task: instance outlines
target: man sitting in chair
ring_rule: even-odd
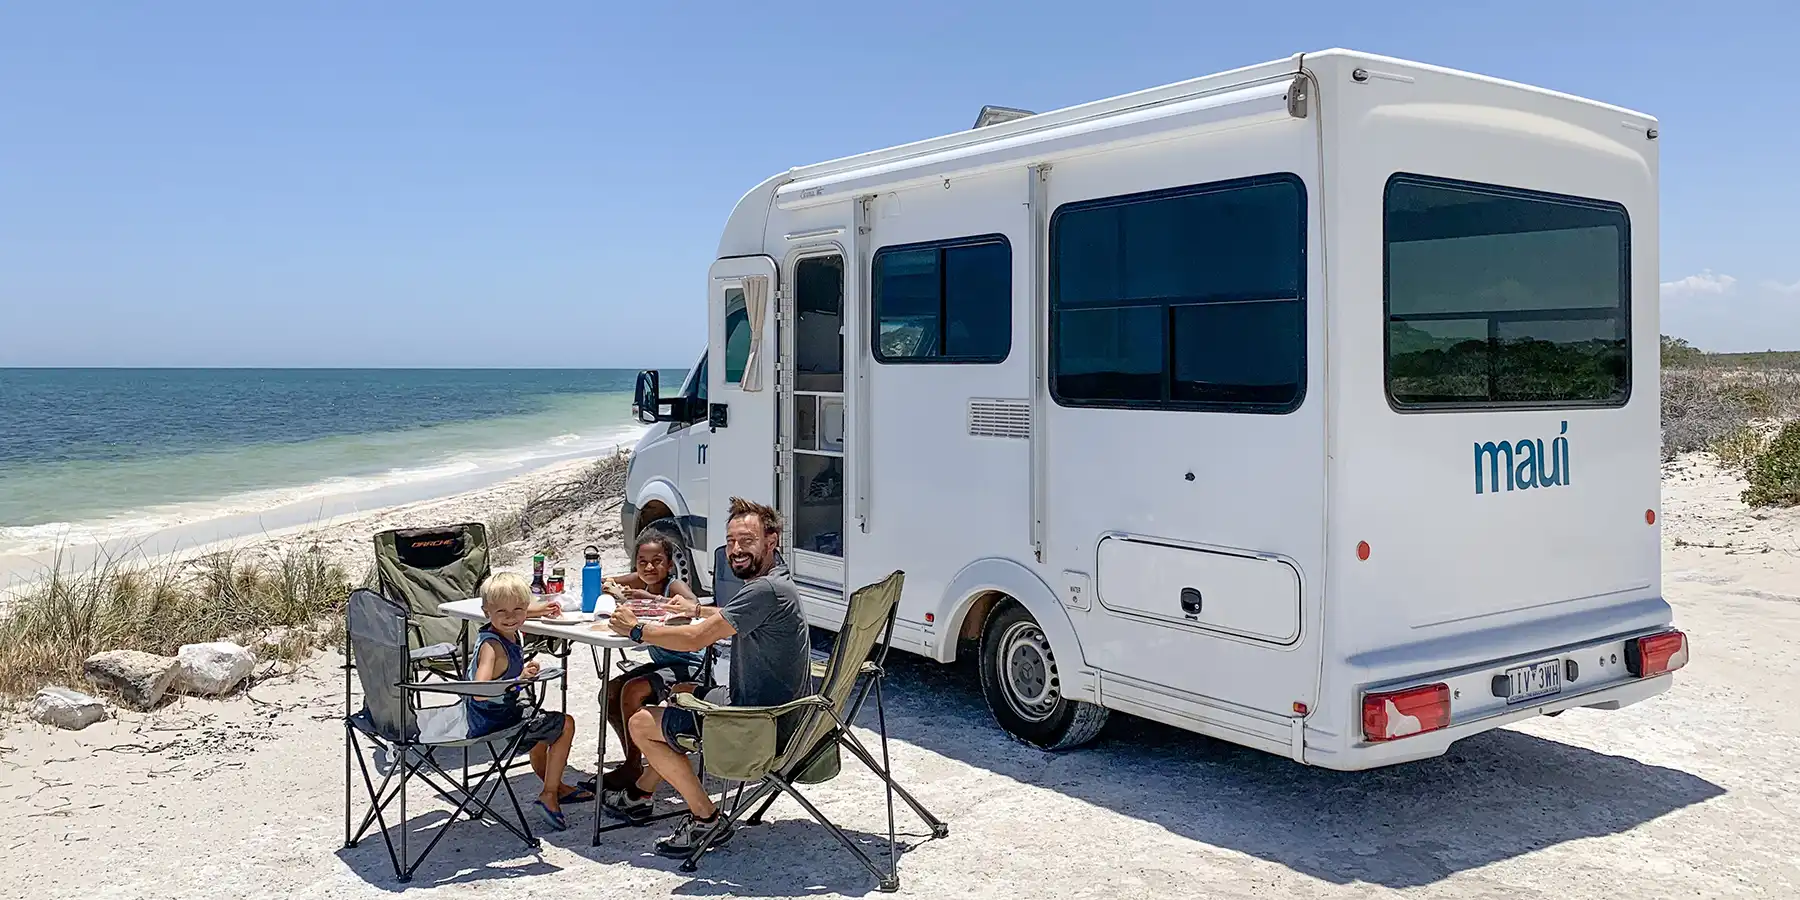
[[[720,605],[685,610],[694,620],[680,626],[640,622],[627,606],[620,606],[610,618],[611,629],[638,642],[674,651],[695,651],[731,637],[727,703],[740,706],[774,706],[798,699],[811,691],[809,632],[796,587],[788,570],[777,558],[780,529],[779,513],[767,506],[732,497],[726,533],[726,562],[744,586]],[[624,803],[648,805],[659,781],[667,780],[683,798],[689,811],[672,834],[656,842],[659,854],[685,858],[717,822],[719,813],[685,755],[674,746],[680,741],[698,744],[701,732],[695,714],[669,705],[642,708],[630,720],[628,728],[650,767],[625,793]],[[716,837],[714,847],[730,838],[729,831]],[[778,732],[778,741],[788,738],[785,730]]]

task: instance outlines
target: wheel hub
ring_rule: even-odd
[[[1060,701],[1060,683],[1055,661],[1048,642],[1040,628],[1034,622],[1019,622],[1010,626],[1002,637],[999,665],[1006,700],[1014,713],[1029,721],[1043,721],[1051,715]]]

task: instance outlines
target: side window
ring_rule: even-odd
[[[1053,398],[1064,406],[1144,407],[1285,414],[1301,405],[1305,384],[1305,194],[1298,176],[1282,174],[1065,205],[1057,210],[1050,225],[1050,373]]]
[[[873,348],[876,358],[884,363],[927,362],[999,363],[1009,355],[1012,332],[1011,251],[1004,237],[995,235],[949,241],[884,248],[877,252],[872,263],[872,302],[876,325]]]
[[[1619,204],[1408,175],[1391,177],[1384,198],[1387,391],[1396,408],[1412,410],[1545,406],[1620,406],[1630,394],[1630,238],[1627,211]]]
[[[742,382],[750,345],[750,330],[744,293],[741,288],[728,288],[726,292],[725,311],[725,383],[738,384]]]
[[[708,372],[707,359],[703,356],[690,377],[687,387],[683,393],[684,397],[698,404],[704,405],[707,398],[707,388]]]

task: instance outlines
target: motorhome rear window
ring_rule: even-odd
[[[1050,224],[1050,372],[1053,397],[1064,406],[1143,407],[1283,413],[1299,407],[1305,387],[1305,192],[1298,176],[1282,174],[1065,205],[1057,210]]]
[[[1011,250],[1003,236],[990,236],[882,248],[872,262],[872,298],[876,327],[872,351],[883,363],[926,362],[999,363],[1008,356],[1012,333]]]
[[[1391,402],[1400,409],[1556,406],[1618,406],[1626,402],[1630,385],[1629,223],[1625,210],[1617,204],[1398,174],[1389,180],[1384,200],[1385,235],[1386,384]]]

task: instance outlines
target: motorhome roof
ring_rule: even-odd
[[[1076,122],[1113,116],[1132,111],[1291,76],[1298,72],[1304,60],[1309,66],[1325,59],[1342,59],[1378,65],[1385,64],[1451,75],[1579,103],[1643,119],[1646,124],[1655,124],[1655,118],[1632,110],[1542,88],[1457,70],[1339,48],[1334,48],[1245,67],[937,137],[790,169],[784,181],[788,183],[846,175],[877,167],[891,168],[912,158],[993,143]]]

